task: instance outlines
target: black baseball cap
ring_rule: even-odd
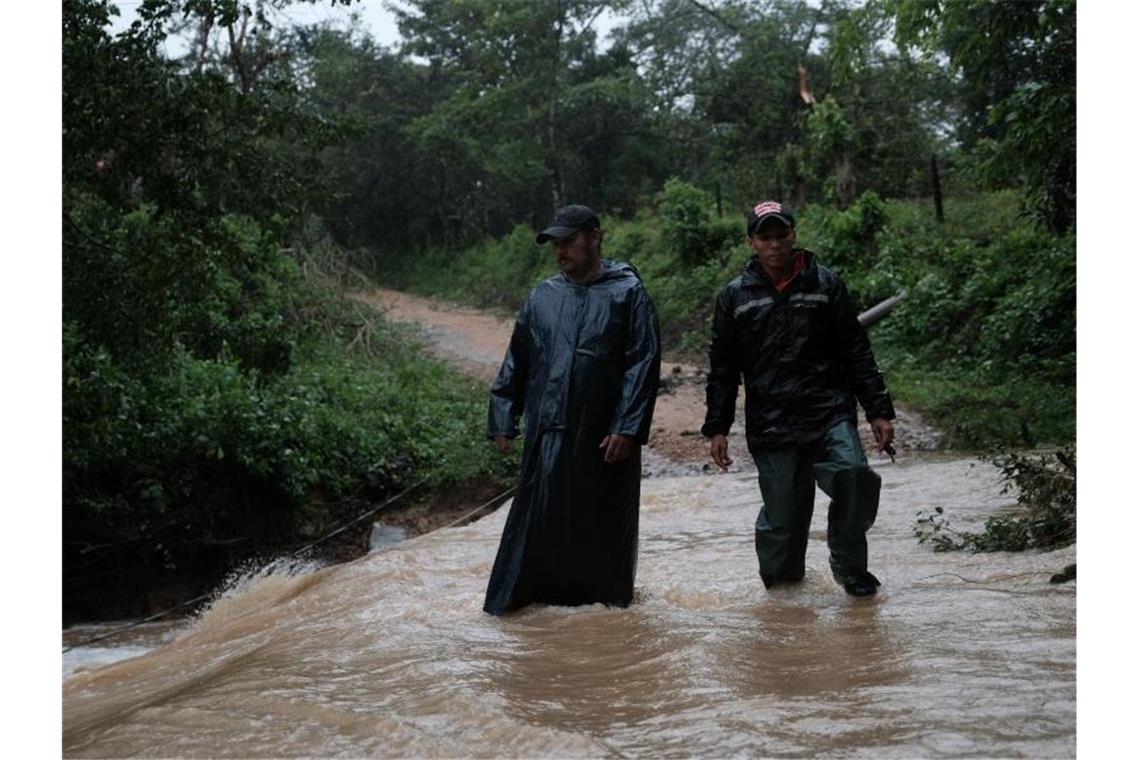
[[[771,218],[776,218],[789,227],[795,227],[794,216],[790,210],[778,201],[763,201],[758,203],[749,210],[747,216],[747,234],[751,235],[766,221]]]
[[[567,205],[556,210],[554,219],[550,226],[540,232],[535,239],[537,244],[542,244],[552,240],[562,240],[571,236],[579,230],[592,230],[600,227],[600,221],[592,209],[583,205]]]

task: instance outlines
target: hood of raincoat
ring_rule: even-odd
[[[509,403],[491,404],[487,437],[519,435],[516,419],[523,410],[529,432],[565,428],[573,407],[578,415],[577,402],[589,406],[590,414],[579,418],[607,433],[621,433],[647,444],[660,367],[659,331],[655,309],[637,270],[632,265],[606,259],[600,277],[587,283],[575,283],[560,272],[537,285],[518,314],[510,348],[491,394],[506,401],[504,382],[512,383]]]

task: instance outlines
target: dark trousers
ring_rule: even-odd
[[[763,504],[755,524],[755,543],[761,578],[766,586],[803,579],[806,549],[817,484],[830,498],[827,537],[833,576],[840,585],[859,581],[867,576],[867,552],[866,531],[872,526],[877,515],[881,480],[869,467],[855,425],[842,421],[828,430],[822,440],[809,444],[751,451],[756,466]]]

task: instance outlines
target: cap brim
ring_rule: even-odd
[[[552,226],[545,229],[538,234],[535,239],[537,244],[542,244],[552,240],[562,240],[568,238],[578,231],[578,228],[565,226]]]
[[[771,219],[777,219],[785,225],[789,227],[794,227],[794,223],[793,219],[784,215],[776,213],[770,213],[757,218],[751,227],[751,231],[755,231],[765,222]]]

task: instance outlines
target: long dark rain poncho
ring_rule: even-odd
[[[634,267],[606,260],[600,279],[578,285],[559,274],[537,285],[520,311],[504,361],[491,390],[488,436],[519,436],[518,419],[525,410],[525,436],[519,486],[504,529],[486,594],[484,611],[497,615],[535,602],[571,605],[601,602],[625,607],[632,599],[636,567],[640,482],[640,451],[622,462],[606,464],[599,446],[608,433],[625,434],[647,444],[660,371],[659,333],[655,309]]]

